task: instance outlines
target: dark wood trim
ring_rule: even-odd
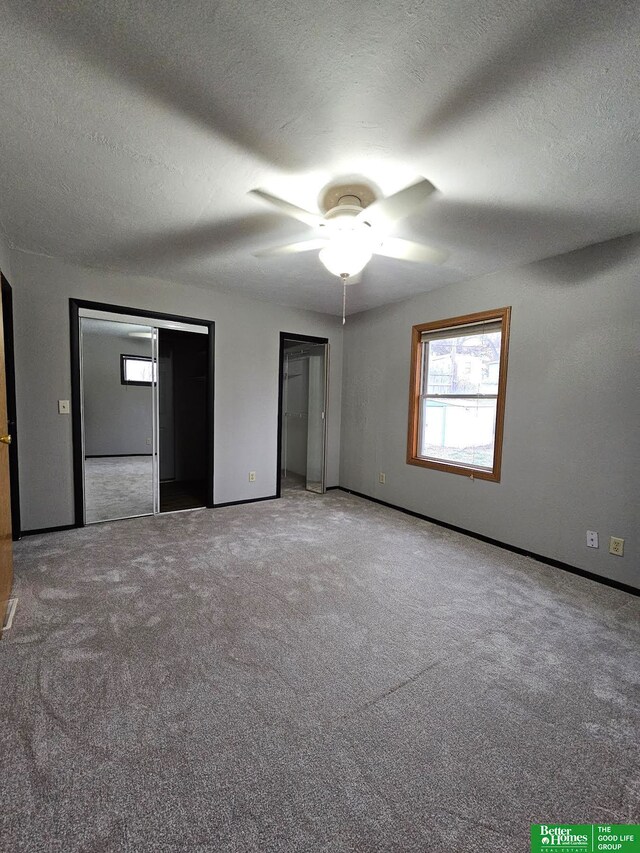
[[[207,324],[209,328],[208,341],[207,366],[207,391],[206,410],[207,432],[208,439],[207,444],[207,508],[215,507],[214,498],[214,412],[215,390],[215,323],[211,322]]]
[[[70,319],[70,347],[71,369],[71,401],[72,435],[73,472],[74,492],[74,523],[76,527],[84,527],[84,493],[83,470],[81,398],[79,310],[81,306],[80,301],[69,299]]]
[[[87,309],[138,317],[150,318],[175,322],[179,322],[191,325],[196,325],[210,327],[216,325],[213,321],[181,315],[172,314],[145,309],[140,309],[129,306],[123,306],[87,300],[71,298],[70,302],[75,304],[79,308]]]
[[[12,437],[12,442],[9,449],[10,496],[12,525],[12,538],[15,542],[21,538],[21,527],[19,484],[18,436],[17,417],[14,342],[13,309],[13,302],[12,289],[5,276],[0,273],[4,339],[8,430]]]
[[[407,450],[407,464],[494,482],[500,482],[507,378],[511,306],[412,326],[410,381]],[[502,335],[500,355],[499,386],[498,384],[493,465],[490,471],[486,469],[423,458],[418,455],[419,427],[422,373],[422,354],[421,337],[423,332],[459,327],[493,320],[500,320],[502,329]]]
[[[281,499],[281,475],[282,453],[283,405],[283,391],[284,387],[283,378],[284,356],[284,341],[283,334],[281,331],[279,342],[278,379],[278,405],[277,428],[277,449],[276,492],[276,497]]]
[[[28,536],[51,533],[78,529],[79,525],[75,524],[70,525],[54,526],[45,528],[26,530],[22,530],[22,536]]]
[[[214,508],[214,489],[213,485],[214,465],[214,413],[215,379],[214,373],[215,359],[215,323],[208,320],[131,307],[71,298],[69,302],[70,311],[71,395],[73,446],[74,493],[75,528],[84,526],[83,517],[82,436],[80,370],[79,310],[84,308],[135,317],[164,320],[202,326],[208,328],[207,427],[208,446],[207,453],[207,508]]]
[[[88,459],[107,458],[123,458],[143,456],[147,457],[151,457],[154,455],[151,453],[129,453],[127,454],[88,454],[84,457]]]
[[[214,504],[213,508],[217,509],[221,508],[266,501],[275,500],[279,498],[280,496],[276,494],[268,496],[225,502]]]
[[[354,490],[339,485],[340,490],[344,492],[419,519],[465,535],[519,555],[525,556],[545,564],[623,591],[636,596],[640,596],[640,589],[629,585],[562,562],[492,538],[487,536],[397,505],[393,504]]]
[[[281,473],[282,451],[282,437],[283,415],[282,409],[284,384],[283,375],[285,341],[294,341],[302,343],[323,344],[328,344],[330,339],[323,337],[319,337],[292,333],[280,332],[279,347],[278,388],[278,411],[277,434],[277,460],[276,483],[276,497],[281,498]],[[326,458],[326,447],[325,449],[325,460]],[[327,426],[325,423],[325,431]]]

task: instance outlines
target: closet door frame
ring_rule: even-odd
[[[69,302],[70,320],[71,390],[74,498],[74,528],[84,527],[84,488],[82,432],[81,375],[80,346],[80,309],[86,309],[130,316],[150,321],[157,320],[207,327],[208,337],[207,380],[207,493],[206,508],[213,508],[214,440],[213,428],[214,424],[214,372],[215,350],[215,323],[208,320],[152,311],[146,309],[71,298]]]
[[[323,483],[326,478],[326,440],[329,391],[328,387],[329,365],[329,338],[284,332],[280,332],[278,382],[278,411],[277,444],[276,498],[281,498],[282,458],[283,401],[284,387],[283,371],[286,341],[326,345],[325,374],[327,378],[325,389],[325,441],[323,467],[324,465]]]

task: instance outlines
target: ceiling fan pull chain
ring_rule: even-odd
[[[342,316],[342,324],[345,325],[346,305],[347,278],[346,276],[343,276],[343,293]]]

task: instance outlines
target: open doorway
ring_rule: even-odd
[[[207,388],[206,384],[208,343],[206,335],[172,329],[158,329],[158,397],[160,504],[160,512],[166,512],[205,507],[207,503]]]
[[[328,339],[281,332],[280,341],[278,460],[278,480],[277,495],[280,496],[283,488],[288,490],[303,489],[318,493],[325,493],[326,413],[328,365]]]

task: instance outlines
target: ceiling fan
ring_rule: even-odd
[[[447,252],[418,243],[388,235],[395,224],[418,209],[436,189],[431,182],[424,178],[385,198],[376,199],[372,189],[365,184],[351,184],[330,186],[323,198],[324,215],[306,210],[260,189],[251,190],[251,194],[314,229],[315,234],[308,239],[262,250],[254,254],[259,257],[284,255],[319,250],[319,258],[329,272],[339,277],[345,285],[360,281],[358,276],[374,254],[418,263],[439,264],[446,260]]]

